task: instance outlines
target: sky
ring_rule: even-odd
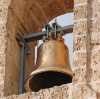
[[[57,19],[57,22],[60,26],[61,24],[61,27],[70,25],[74,24],[73,23],[74,18],[73,20],[74,16],[73,13],[68,13],[63,15],[62,15],[55,18],[49,22],[50,25],[55,22],[55,19]],[[72,66],[73,58],[73,33],[69,33],[71,34],[67,34],[64,36],[62,37],[65,39],[65,43],[67,46],[69,50],[69,53],[70,63]],[[35,58],[36,56],[37,58],[37,46],[35,49]],[[42,44],[40,43],[43,43],[40,39],[39,44],[38,46]],[[35,63],[36,61],[36,57],[35,59]],[[44,28],[43,31],[45,30]]]

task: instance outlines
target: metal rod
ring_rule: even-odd
[[[57,27],[55,23],[55,39],[57,36]]]
[[[23,84],[24,86],[25,74],[25,68],[26,54],[26,48],[23,43],[22,45],[21,43],[20,48],[20,65],[19,69],[20,67],[19,76],[19,94],[22,94],[24,91],[24,87]]]
[[[27,43],[32,42],[37,40],[41,40],[43,36],[46,36],[46,31],[42,31],[44,32],[32,33],[25,36],[23,36],[23,38],[26,42]],[[73,25],[68,25],[70,26],[66,26],[57,28],[57,33],[60,33],[60,31],[63,31],[63,34],[62,35],[68,34],[73,32]],[[53,29],[48,32],[54,33],[55,31],[55,29]]]
[[[55,32],[55,38],[57,38],[57,24],[56,26],[57,22],[57,19],[55,19],[55,28],[54,26]]]
[[[49,30],[47,25],[46,29],[47,33],[47,40],[49,36]]]
[[[46,35],[48,40],[49,35],[49,32],[52,28],[49,23],[45,25],[46,33],[47,31]]]
[[[23,59],[23,84],[22,91],[24,94],[25,90],[24,88],[25,76],[25,70],[26,58],[27,51],[25,45],[24,48],[24,52],[23,56],[24,54]]]
[[[23,43],[26,49],[27,49],[27,53],[30,53],[30,50],[26,43],[26,42],[23,38],[19,33],[16,34],[16,38],[18,42],[19,43]]]

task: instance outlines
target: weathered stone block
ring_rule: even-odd
[[[6,38],[2,36],[0,38],[0,53],[5,53],[6,49]]]
[[[29,92],[19,95],[14,95],[3,98],[1,99],[41,99],[39,98],[44,99],[72,99],[72,88],[73,90],[72,84],[66,84],[68,85],[57,86],[59,87],[56,86],[52,88],[41,90],[38,92]]]
[[[9,6],[11,2],[11,0],[0,0],[0,6],[5,5],[5,6]]]
[[[82,83],[85,82],[86,69],[86,66],[82,66],[82,64],[79,68],[75,68],[73,72],[74,72],[75,75],[73,79],[73,83],[76,84]]]
[[[84,19],[87,18],[87,5],[83,5],[83,6],[74,7],[74,20]]]
[[[4,84],[0,84],[0,92],[3,92],[4,90]]]
[[[96,92],[95,92],[88,87],[84,82],[83,84],[79,84],[74,86],[73,89],[74,90],[73,93],[73,98],[71,99],[97,99],[96,96]]]
[[[87,36],[81,36],[83,37],[79,36],[78,37],[74,37],[74,45],[73,50],[76,51],[82,50],[86,50],[87,38]]]
[[[3,22],[3,24],[0,20],[0,37],[3,36],[5,36],[7,33],[6,22]]]
[[[7,20],[8,10],[8,6],[7,5],[4,5],[0,6],[0,21],[2,22]]]
[[[94,0],[91,2],[91,6],[89,6],[93,9],[91,10],[92,14],[91,12],[92,17],[98,19],[96,18],[100,18],[99,14],[100,10],[100,1],[98,4],[98,0]]]
[[[100,33],[98,31],[97,33],[91,34],[91,42],[92,44],[100,46]]]
[[[74,22],[73,32],[74,31],[75,31],[74,34],[75,36],[79,35],[80,36],[86,35],[87,33],[87,20],[84,20],[77,22],[78,21]],[[75,37],[74,36],[74,38],[75,38]]]
[[[4,92],[0,92],[0,99],[6,99],[4,96]]]
[[[73,55],[73,68],[77,68],[82,66],[86,66],[87,62],[87,58],[86,60],[87,55],[86,51],[82,50],[78,51],[75,51]]]
[[[5,64],[6,60],[6,55],[3,53],[1,53],[0,56],[0,68],[4,67],[2,68],[4,68],[6,63]]]
[[[74,4],[76,5],[78,5],[76,4],[81,5],[81,3],[87,3],[88,0],[74,0]]]
[[[92,87],[92,90],[94,90],[94,91],[99,93],[100,92],[100,79],[98,81],[94,82],[92,81],[90,82],[90,86]],[[100,77],[99,77],[100,78]]]

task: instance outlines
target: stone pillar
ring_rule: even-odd
[[[100,19],[99,21],[100,17],[100,1],[98,0],[89,0],[88,3],[88,19],[87,17],[88,21],[88,36],[87,40],[88,38],[87,42],[88,40],[87,45],[87,60],[89,61],[87,61],[86,80],[89,87],[90,85],[90,88],[94,91],[98,93],[100,93],[100,68],[99,70],[100,66]]]
[[[73,90],[73,99],[100,99],[96,97],[98,92],[100,93],[100,71],[99,67],[100,63],[100,27],[99,18],[100,10],[99,12],[100,6],[100,2],[97,0],[74,0],[74,32],[74,59],[73,66],[75,74],[75,78],[73,80],[74,89]]]
[[[6,27],[7,21],[8,11],[8,7],[10,4],[10,0],[0,0],[0,98],[4,96],[4,88],[5,74],[6,59],[6,53],[7,45],[6,47],[7,39],[6,40],[7,31]]]

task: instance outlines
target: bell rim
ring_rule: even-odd
[[[74,73],[69,70],[65,69],[66,68],[57,67],[53,67],[51,68],[44,68],[46,69],[42,68],[37,69],[39,68],[36,69],[38,70],[35,70],[31,73],[29,78],[25,81],[24,86],[25,90],[31,92],[32,91],[29,86],[29,82],[32,77],[40,73],[45,72],[52,71],[61,73],[71,76],[73,79]]]
[[[72,70],[70,69],[69,71],[66,67],[66,69],[61,67],[47,67],[43,68],[38,68],[31,73],[30,76],[35,75],[33,74],[38,74],[42,72],[53,71],[67,74],[72,77],[73,77],[74,73],[70,71]],[[40,67],[41,67],[41,66],[40,65]]]

